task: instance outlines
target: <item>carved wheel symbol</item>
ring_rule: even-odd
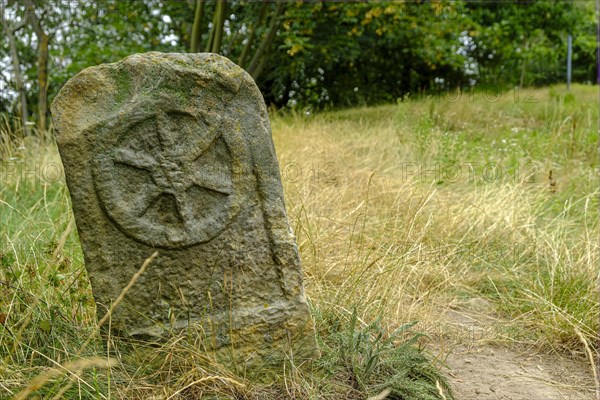
[[[234,160],[228,144],[219,133],[221,121],[217,115],[205,113],[199,117],[184,112],[158,112],[127,128],[117,145],[110,153],[100,155],[95,181],[99,196],[107,213],[122,231],[139,241],[159,247],[178,248],[207,241],[219,234],[233,217],[236,211],[233,201],[235,194],[232,166]]]

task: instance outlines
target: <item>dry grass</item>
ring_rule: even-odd
[[[593,346],[598,330],[598,256],[597,119],[596,88],[579,86],[573,95],[551,88],[528,93],[537,103],[515,103],[513,93],[504,94],[497,103],[464,99],[454,103],[432,99],[369,109],[350,110],[307,118],[292,116],[274,120],[275,139],[282,168],[289,211],[300,244],[310,297],[318,309],[362,302],[362,318],[383,313],[390,326],[418,319],[422,329],[438,335],[445,325],[439,316],[450,307],[459,307],[473,299],[484,298],[493,304],[492,315],[500,321],[489,340],[534,344],[543,348],[589,356],[588,346]]]
[[[59,161],[54,145],[27,139],[0,154],[0,301],[0,398],[12,398],[25,389],[45,398],[82,398],[171,399],[216,398],[258,399],[377,398],[393,388],[392,398],[452,398],[442,380],[414,347],[427,341],[423,336],[415,342],[415,330],[451,340],[457,332],[445,332],[444,311],[484,298],[499,326],[481,340],[536,345],[541,350],[568,351],[578,357],[594,359],[597,349],[593,343],[598,327],[598,213],[595,87],[578,87],[568,95],[555,88],[534,92],[537,103],[515,103],[511,93],[495,103],[465,96],[459,102],[414,100],[388,106],[341,111],[313,116],[273,116],[273,131],[284,183],[289,217],[300,246],[307,287],[324,356],[315,369],[287,364],[272,385],[256,384],[203,353],[193,338],[177,337],[160,346],[126,343],[96,333],[97,320],[64,182],[53,170]],[[432,385],[401,394],[398,382],[428,382]],[[3,125],[0,131],[2,141],[13,133]],[[377,374],[373,374],[369,359],[377,360]],[[413,330],[405,324],[419,321]]]

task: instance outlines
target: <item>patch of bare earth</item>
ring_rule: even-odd
[[[457,400],[563,400],[596,399],[595,386],[590,364],[580,358],[550,353],[543,353],[530,346],[518,344],[518,341],[502,340],[503,334],[505,338],[512,333],[502,327],[502,322],[494,317],[487,302],[482,299],[472,299],[460,305],[456,305],[442,313],[442,330],[437,334],[432,335],[432,350],[444,364],[443,368],[452,383]]]

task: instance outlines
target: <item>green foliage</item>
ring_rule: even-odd
[[[346,381],[348,385],[360,392],[373,396],[386,391],[390,391],[386,399],[397,400],[416,400],[451,399],[452,394],[447,381],[426,357],[416,344],[421,335],[410,330],[417,322],[404,324],[391,333],[383,327],[380,317],[367,324],[359,320],[355,307],[350,316],[343,316],[330,310],[322,315],[315,309],[321,348],[324,356],[319,362],[324,370],[332,377]]]
[[[503,89],[515,86],[546,85],[564,80],[566,65],[566,37],[569,32],[574,36],[573,81],[595,81],[595,22],[593,4],[589,2],[543,0],[505,3],[436,0],[429,2],[294,2],[275,4],[238,0],[228,1],[225,14],[214,1],[129,2],[104,0],[100,2],[37,2],[36,7],[45,29],[51,34],[49,102],[65,81],[85,67],[118,60],[132,53],[151,51],[183,52],[190,48],[196,4],[204,4],[198,26],[200,49],[208,47],[240,63],[256,77],[267,102],[276,106],[312,110],[323,108],[394,102],[408,94],[432,93],[458,87],[491,86]],[[35,112],[36,84],[36,38],[31,26],[26,26],[16,34],[18,50],[26,81],[29,107]],[[10,0],[3,9],[6,22],[17,23],[24,18],[24,5]],[[0,106],[11,113],[17,98],[10,94],[0,97]],[[213,46],[214,16],[218,13],[220,42]],[[0,55],[9,55],[7,39],[0,42]],[[14,91],[14,83],[7,74],[2,84]],[[278,33],[270,38],[268,33],[272,24]]]
[[[322,107],[326,105],[340,107],[358,104],[369,104],[394,101],[408,92],[418,92],[430,89],[435,78],[441,76],[458,81],[461,75],[462,61],[450,44],[457,44],[459,32],[457,25],[471,23],[460,13],[461,3],[433,3],[426,5],[414,3],[381,2],[377,3],[315,3],[310,6],[297,4],[287,9],[283,25],[281,51],[273,55],[274,60],[261,85],[271,89],[264,95],[270,102],[291,106],[303,106]],[[446,17],[442,12],[450,12],[454,15],[459,15],[458,21]]]
[[[521,86],[541,86],[565,80],[566,69],[567,33],[574,35],[574,79],[581,81],[594,81],[595,47],[590,44],[595,34],[595,25],[592,21],[594,13],[594,6],[592,2],[573,2],[535,1],[531,2],[517,2],[509,6],[499,3],[467,2],[468,15],[479,24],[479,29],[469,33],[476,44],[470,55],[478,63],[480,81],[504,87]]]
[[[505,90],[516,85],[533,86],[558,82],[565,79],[566,63],[566,35],[571,32],[575,37],[574,80],[594,81],[595,24],[590,18],[594,11],[591,3],[539,1],[510,3],[476,2],[385,2],[296,4],[287,8],[280,35],[279,51],[272,55],[269,71],[258,81],[267,100],[275,105],[310,109],[393,102],[409,94],[416,95],[472,86],[488,86]]]
[[[50,36],[50,101],[67,79],[85,67],[118,60],[130,54],[149,51],[182,52],[190,50],[192,42],[192,29],[197,14],[196,47],[218,52],[241,64],[257,81],[268,104],[307,111],[367,104],[392,103],[407,96],[416,97],[458,88],[489,87],[505,90],[509,88],[545,85],[563,81],[566,73],[566,38],[569,33],[573,35],[573,81],[592,83],[595,79],[595,15],[593,2],[540,0],[503,3],[438,0],[411,2],[296,2],[266,3],[241,0],[230,0],[225,4],[213,1],[126,2],[115,0],[75,3],[53,1],[36,2],[38,14]],[[31,115],[35,115],[36,99],[36,37],[29,25],[16,32],[20,62],[24,72]],[[12,114],[16,108],[15,84],[10,77],[11,65],[6,65],[8,73],[0,77],[9,91],[0,98],[0,107]],[[16,24],[24,18],[24,8],[19,2],[11,1],[4,8],[5,20]],[[10,55],[7,40],[0,40],[0,56]],[[203,12],[195,13],[200,4]]]

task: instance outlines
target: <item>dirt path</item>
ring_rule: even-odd
[[[451,378],[458,400],[484,399],[521,400],[530,400],[595,399],[593,378],[587,373],[586,366],[572,361],[549,355],[535,355],[509,348],[494,348],[487,346],[469,349],[464,347],[457,348],[447,359],[447,373]]]
[[[450,378],[458,400],[564,400],[595,399],[595,387],[590,365],[582,361],[553,354],[539,354],[533,349],[520,346],[500,346],[492,344],[490,332],[498,324],[498,320],[491,317],[485,300],[479,299],[443,312],[443,319],[453,334],[449,336],[439,336],[435,342],[433,349],[446,364],[445,371]]]

